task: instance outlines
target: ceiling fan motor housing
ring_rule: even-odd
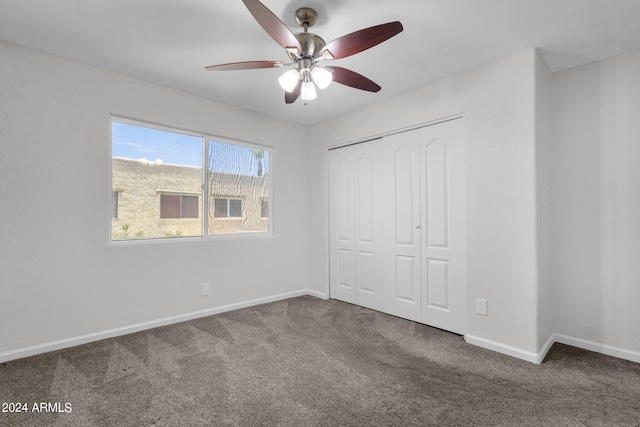
[[[300,56],[303,58],[316,58],[319,52],[326,44],[324,40],[319,36],[312,33],[304,32],[295,34],[296,39],[298,40],[302,48],[302,49],[298,57],[295,53],[287,52],[293,61],[298,60]]]

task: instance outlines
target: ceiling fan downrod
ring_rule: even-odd
[[[325,80],[328,78],[329,82],[323,84],[315,81],[317,66],[320,57],[319,52],[326,46],[326,42],[319,36],[308,31],[309,27],[313,26],[317,21],[317,13],[313,8],[303,7],[296,10],[295,17],[297,24],[303,28],[303,32],[294,34],[302,49],[298,53],[287,49],[287,52],[295,64],[298,75],[298,79],[301,85],[301,96],[306,106],[306,101],[315,99],[317,94],[314,82],[322,89],[326,88],[330,82],[330,72],[326,71]],[[296,90],[296,87],[286,87],[282,86],[285,90],[290,91]]]

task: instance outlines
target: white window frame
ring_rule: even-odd
[[[109,178],[109,191],[110,209],[108,233],[110,243],[116,245],[123,244],[171,242],[190,240],[216,240],[269,238],[274,236],[274,209],[272,200],[274,199],[275,161],[275,147],[241,140],[214,135],[209,133],[186,130],[182,128],[163,125],[119,116],[111,115],[109,121],[110,143],[109,169],[111,172]],[[114,122],[168,132],[176,133],[201,138],[202,154],[202,192],[198,193],[202,202],[202,209],[199,213],[202,226],[201,236],[192,236],[180,238],[166,238],[113,240],[112,236],[113,218],[112,214],[113,192],[113,166],[112,162],[113,152],[111,130]],[[208,158],[207,146],[209,141],[235,145],[252,149],[259,149],[269,152],[269,179],[267,185],[269,218],[260,218],[268,223],[267,231],[257,231],[237,233],[215,234],[208,234],[208,211],[210,202],[208,188]],[[236,199],[242,199],[237,197],[224,197],[219,198]],[[166,194],[171,191],[157,190]],[[238,220],[238,217],[231,217],[230,219]]]

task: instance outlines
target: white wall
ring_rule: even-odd
[[[328,292],[328,205],[327,148],[333,145],[362,140],[391,131],[460,113],[464,113],[466,130],[465,141],[467,200],[467,254],[468,334],[490,347],[494,343],[531,355],[539,351],[537,318],[538,278],[536,229],[535,100],[535,65],[539,59],[535,51],[531,50],[514,56],[466,71],[436,83],[313,126],[309,135],[314,135],[309,151],[309,287],[320,292]],[[485,317],[475,314],[475,298],[487,298],[489,315]]]
[[[553,93],[553,75],[542,58],[537,54],[535,66],[535,82],[536,86],[535,113],[536,131],[535,153],[536,175],[536,214],[538,295],[537,302],[537,322],[538,328],[537,347],[544,354],[548,348],[543,348],[546,344],[550,347],[554,329],[554,270],[555,260],[553,227],[554,213],[554,184],[553,163],[554,138],[553,129],[554,118]]]
[[[593,349],[609,346],[635,352],[633,359],[640,361],[640,168],[640,51],[560,72],[554,76],[556,149],[555,153],[556,211],[555,221],[556,227],[556,332],[590,342]]]
[[[256,114],[0,41],[0,283],[0,356],[8,357],[24,348],[212,308],[306,289],[307,265],[306,249],[307,235],[307,149],[294,134],[304,128]],[[180,128],[275,146],[275,237],[259,239],[215,241],[198,240],[110,245],[110,113]],[[211,295],[203,298],[199,291],[202,282],[211,282]]]

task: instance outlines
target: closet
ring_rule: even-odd
[[[465,275],[466,265],[464,149],[463,142],[463,118],[440,123],[386,136],[382,138],[329,150],[330,297],[462,334],[466,332],[466,308]]]

